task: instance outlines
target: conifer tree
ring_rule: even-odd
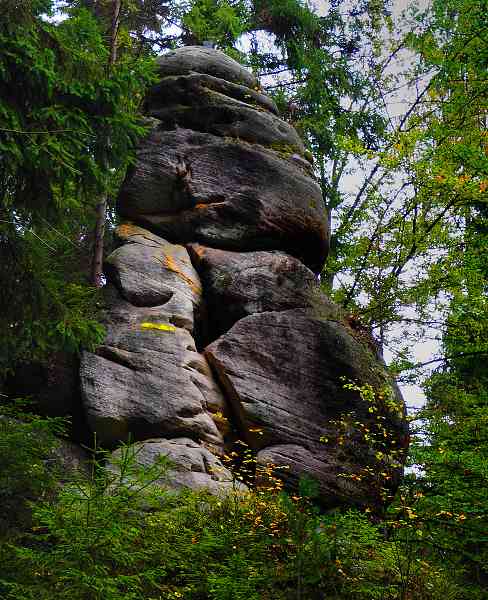
[[[0,24],[0,75],[2,90],[0,98],[0,251],[2,255],[1,343],[0,370],[3,374],[19,361],[45,357],[61,347],[74,350],[101,340],[102,330],[94,317],[94,295],[86,284],[88,256],[86,250],[87,240],[94,223],[94,200],[115,184],[112,172],[107,172],[105,159],[119,173],[123,172],[135,140],[143,131],[138,113],[144,87],[152,79],[152,68],[144,59],[120,61],[109,77],[107,71],[109,51],[96,21],[86,10],[76,9],[61,23],[53,23],[47,18],[55,6],[51,1],[22,3],[21,10],[11,9]],[[107,132],[110,132],[110,148],[106,147]]]

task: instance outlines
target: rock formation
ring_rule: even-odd
[[[151,463],[158,454],[168,455],[175,464],[170,486],[206,487],[215,493],[227,489],[233,474],[219,461],[237,439],[245,441],[259,463],[286,467],[277,471],[291,489],[306,475],[318,481],[320,501],[328,507],[347,502],[361,505],[379,500],[371,482],[380,463],[385,474],[381,498],[397,484],[400,454],[393,449],[406,445],[406,434],[401,397],[367,339],[347,325],[339,309],[322,293],[316,275],[322,268],[328,249],[327,213],[302,142],[293,127],[280,119],[273,101],[261,93],[254,76],[221,52],[209,48],[185,47],[158,58],[161,80],[149,93],[145,106],[151,129],[138,148],[136,160],[120,192],[117,209],[123,221],[116,231],[117,248],[106,260],[107,289],[106,340],[94,353],[85,352],[81,361],[81,388],[87,422],[102,443],[111,448],[130,438],[141,443],[141,462]],[[382,443],[360,434],[365,429],[384,436]],[[357,425],[344,429],[351,417]],[[324,436],[335,443],[323,443]]]

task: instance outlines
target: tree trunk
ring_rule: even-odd
[[[104,285],[103,268],[104,244],[105,223],[106,217],[106,210],[107,202],[105,197],[96,205],[96,221],[94,235],[94,243],[91,280],[93,285],[99,288]]]
[[[96,219],[94,239],[94,244],[91,281],[94,286],[99,288],[104,285],[103,268],[104,246],[104,238],[106,217],[107,205],[107,198],[105,195],[96,206]],[[110,28],[110,48],[109,59],[107,67],[108,75],[111,71],[117,59],[117,37],[120,24],[120,16],[122,0],[113,0],[112,7],[112,14]],[[104,163],[104,168],[108,171],[110,165],[108,160],[105,156]],[[107,136],[106,144],[107,154],[110,144],[110,137]]]
[[[118,32],[120,24],[120,16],[121,10],[122,0],[113,0],[113,6],[111,26],[110,35],[110,45],[109,68],[109,72],[115,63],[117,58],[117,40]]]

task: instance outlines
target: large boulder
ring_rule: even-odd
[[[402,400],[377,352],[372,337],[323,295],[315,274],[320,272],[327,254],[329,231],[325,204],[303,144],[293,127],[278,117],[275,103],[260,92],[254,76],[221,52],[209,48],[189,47],[171,51],[158,59],[161,81],[149,91],[144,108],[150,127],[123,184],[116,206],[121,217],[131,220],[116,231],[117,248],[107,260],[107,340],[93,353],[84,352],[81,362],[81,386],[87,420],[104,445],[114,446],[130,437],[139,441],[140,459],[151,465],[158,455],[170,456],[175,465],[165,486],[228,490],[230,475],[215,458],[240,439],[249,445],[259,465],[286,467],[278,472],[289,489],[296,489],[304,475],[316,479],[320,501],[328,507],[346,503],[372,506],[384,503],[397,485],[407,436]]]
[[[122,245],[107,259],[109,284],[106,291],[107,310],[104,320],[107,331],[106,340],[93,352],[83,352],[80,366],[82,398],[88,423],[101,443],[110,446],[129,439],[137,440],[165,436],[183,436],[202,441],[217,450],[221,449],[223,440],[212,414],[224,414],[225,403],[219,389],[215,384],[205,358],[198,352],[192,335],[194,318],[201,301],[201,286],[199,278],[191,265],[187,251],[141,229],[125,225],[118,229],[117,236]]]
[[[385,369],[369,349],[354,337],[344,324],[327,317],[327,305],[322,316],[316,307],[312,310],[293,310],[256,314],[239,320],[230,331],[208,346],[205,353],[224,388],[245,441],[260,454],[260,460],[267,456],[289,464],[291,479],[307,474],[317,477],[322,489],[322,501],[329,505],[345,502],[362,503],[371,500],[363,486],[340,480],[355,476],[365,464],[372,463],[368,445],[362,447],[363,458],[359,459],[358,454],[337,443],[332,448],[320,442],[322,438],[338,439],[339,423],[351,413],[355,421],[373,430],[381,418],[381,425],[387,433],[386,444],[402,444],[406,435],[402,403]],[[373,406],[352,385],[371,389],[377,398],[390,399]],[[393,469],[388,481],[396,481],[399,464],[383,466]]]
[[[130,170],[119,195],[118,208],[121,215],[141,224],[174,243],[198,242],[212,247],[243,251],[262,250],[283,250],[296,257],[316,272],[321,271],[328,249],[328,222],[325,205],[311,165],[305,158],[304,145],[294,128],[278,117],[275,103],[259,91],[254,76],[223,53],[209,48],[185,47],[166,54],[158,59],[161,81],[151,89],[145,103],[145,111],[153,126],[139,146],[135,163]]]
[[[193,333],[194,317],[200,309],[201,301],[201,287],[199,277],[192,265],[187,250],[182,246],[172,244],[148,231],[130,224],[122,224],[115,232],[116,239],[121,245],[106,259],[104,268],[107,276],[120,293],[122,297],[134,306],[147,307],[159,307],[158,316],[165,312],[169,322],[180,327],[184,327]]]
[[[294,128],[274,114],[273,106],[267,97],[247,88],[204,75],[195,74],[190,76],[166,77],[153,91],[146,103],[146,115],[159,119],[163,129],[173,130],[179,127],[201,132],[205,132],[224,137],[228,136],[251,143],[260,144],[289,155],[295,153],[303,155],[305,149],[302,141]]]
[[[326,256],[328,247],[328,231],[326,211],[319,186],[293,157],[286,158],[263,147],[184,129],[167,132],[156,125],[139,148],[135,164],[121,191],[118,201],[118,209],[121,214],[142,224],[175,243],[199,242],[206,245],[237,250],[281,249],[298,258],[313,270],[320,271]]]
[[[166,322],[163,315],[158,319],[153,311],[145,314],[143,308],[134,313],[129,304],[125,306],[131,313],[131,318],[117,321],[113,317],[105,343],[97,348],[96,353],[83,352],[80,369],[83,401],[88,423],[101,443],[109,446],[128,439],[137,440],[164,435],[175,436],[187,436],[218,447],[222,445],[222,438],[210,414],[210,405],[217,406],[223,404],[219,391],[205,372],[204,360],[195,348],[194,340],[186,329],[176,327]]]
[[[214,339],[227,331],[239,320],[247,316],[264,312],[289,310],[299,308],[312,308],[317,305],[324,311],[327,304],[329,317],[339,318],[339,308],[327,300],[314,273],[297,259],[281,251],[234,252],[206,247],[198,244],[191,244],[188,249],[201,280],[210,322],[210,333]]]
[[[229,57],[222,52],[214,49],[198,46],[187,46],[167,53],[157,58],[158,71],[161,77],[199,73],[208,74],[228,81],[234,83],[241,84],[251,88],[257,87],[258,83],[255,77],[247,70],[234,60]]]

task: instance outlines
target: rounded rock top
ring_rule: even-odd
[[[237,83],[243,85],[253,88],[257,86],[258,82],[254,75],[236,61],[225,54],[221,51],[208,47],[200,46],[187,46],[169,52],[161,56],[156,59],[161,77],[182,75],[186,75],[192,73],[198,73],[205,74],[220,78],[233,83]]]

